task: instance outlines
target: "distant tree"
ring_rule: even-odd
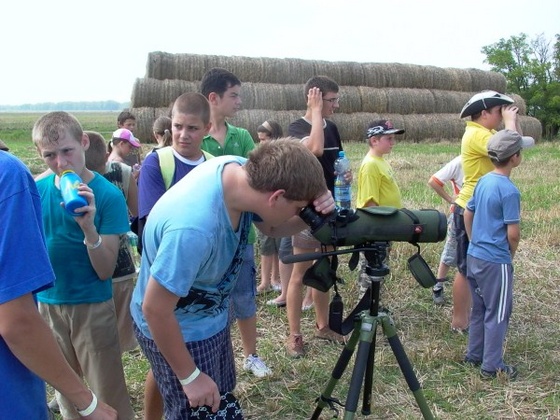
[[[72,102],[68,101],[62,102],[48,102],[31,104],[15,105],[0,105],[0,111],[9,112],[38,111],[107,111],[119,111],[130,106],[128,102],[119,102],[112,100],[105,101]]]
[[[553,45],[541,34],[529,41],[526,34],[522,33],[506,40],[502,38],[497,43],[483,47],[481,51],[486,55],[485,62],[492,66],[492,70],[503,74],[506,78],[509,92],[518,94],[527,102],[527,114],[539,119],[543,126],[543,137],[550,138],[557,136],[560,125],[560,34],[555,35],[556,41]]]

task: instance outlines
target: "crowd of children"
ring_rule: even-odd
[[[306,352],[301,327],[302,310],[315,309],[315,337],[341,344],[346,339],[328,327],[329,293],[309,288],[304,297],[302,280],[312,261],[283,264],[282,256],[315,252],[322,248],[297,213],[308,204],[324,215],[334,211],[334,162],[343,146],[336,124],[329,120],[339,106],[339,85],[327,76],[314,76],[305,84],[306,113],[288,126],[289,138],[283,138],[283,129],[276,121],[264,121],[258,128],[258,148],[248,131],[227,122],[241,107],[241,81],[227,69],[211,68],[203,77],[199,93],[184,93],[174,101],[169,115],[153,121],[153,135],[157,145],[142,159],[141,143],[135,136],[135,116],[127,110],[119,115],[117,128],[108,142],[98,132],[84,131],[76,118],[66,112],[52,112],[40,118],[33,127],[32,139],[48,169],[27,187],[29,175],[22,171],[22,190],[37,198],[38,231],[30,232],[47,245],[36,254],[44,256],[40,282],[34,282],[14,296],[0,287],[0,315],[11,316],[4,303],[38,290],[39,312],[54,335],[63,355],[56,354],[52,337],[47,340],[47,355],[67,379],[52,380],[52,373],[43,369],[36,372],[56,386],[56,405],[65,419],[87,414],[97,419],[118,417],[125,420],[134,418],[123,370],[121,354],[139,345],[151,367],[145,382],[144,419],[189,418],[214,413],[212,418],[242,419],[242,410],[233,393],[236,382],[230,327],[237,324],[241,338],[244,368],[260,378],[272,374],[271,368],[257,355],[257,292],[280,292],[266,304],[286,308],[289,332],[284,343],[289,356],[302,357]],[[518,370],[503,361],[503,345],[512,308],[513,274],[512,261],[519,241],[520,195],[508,176],[521,162],[521,149],[532,144],[522,134],[512,98],[487,90],[472,97],[461,112],[461,118],[469,117],[459,155],[431,176],[427,184],[451,206],[448,235],[437,271],[438,284],[432,289],[435,304],[444,304],[443,284],[451,267],[458,267],[453,283],[453,330],[469,334],[465,362],[478,367],[484,379],[501,374],[514,379]],[[364,133],[368,148],[357,173],[356,207],[384,206],[403,207],[397,176],[385,158],[394,148],[396,136],[405,132],[386,119],[373,120]],[[88,201],[77,217],[61,210],[60,173],[71,169],[80,176],[79,194]],[[132,221],[138,236],[139,268],[134,264],[129,239]],[[12,333],[0,320],[0,345],[11,340]],[[259,244],[260,282],[257,288],[254,244]],[[35,412],[30,418],[44,418],[46,403]],[[360,287],[368,288],[367,275],[360,275]],[[0,150],[0,159],[17,166]],[[91,389],[91,395],[76,375],[81,376]],[[0,237],[12,238],[15,233],[4,231]],[[70,383],[82,394],[68,392]],[[445,183],[452,182],[452,193],[446,191]]]

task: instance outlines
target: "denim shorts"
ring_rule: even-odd
[[[443,250],[441,255],[440,262],[450,267],[457,267],[457,244],[455,232],[455,228],[454,221],[452,213],[448,216],[447,235]]]
[[[246,247],[243,257],[243,264],[239,276],[230,296],[231,315],[236,319],[246,319],[256,315],[256,271],[254,257],[254,246],[251,244]]]

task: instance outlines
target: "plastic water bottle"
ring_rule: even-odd
[[[334,186],[334,197],[335,203],[338,209],[351,209],[352,195],[351,183],[346,180],[345,175],[350,169],[350,161],[346,157],[344,151],[339,151],[339,156],[334,165],[335,170],[337,173]]]
[[[83,182],[80,177],[72,170],[67,170],[62,172],[60,179],[60,188],[66,211],[73,216],[82,216],[84,212],[78,213],[74,211],[78,208],[83,207],[88,205],[87,200],[78,194],[78,190],[79,184]]]

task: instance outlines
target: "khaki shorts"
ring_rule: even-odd
[[[68,363],[79,376],[84,378],[100,401],[107,403],[118,411],[119,419],[135,419],[126,385],[118,339],[114,301],[110,299],[101,303],[66,305],[39,304],[40,313],[50,327]],[[72,403],[56,391],[56,397],[60,407],[62,416],[68,419],[80,418]]]
[[[133,292],[135,286],[134,281],[134,277],[118,282],[113,282],[113,298],[116,312],[119,341],[121,352],[131,351],[138,346],[138,344],[133,329],[132,318],[130,312],[130,305]]]

